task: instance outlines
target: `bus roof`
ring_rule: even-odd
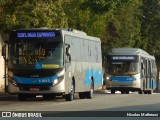
[[[154,59],[156,58],[153,56],[152,56],[145,51],[141,49],[137,48],[113,48],[109,53],[109,55],[139,55],[147,58]]]

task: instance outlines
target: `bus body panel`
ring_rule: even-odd
[[[84,63],[76,62],[72,62],[71,65],[72,70],[71,71],[68,76],[70,75],[70,76],[69,80],[70,79],[74,76],[76,89],[74,90],[77,92],[81,92],[88,91],[90,90],[91,78],[92,77],[93,77],[94,85],[94,89],[97,89],[101,87],[102,81],[102,75],[101,64],[97,63],[96,64],[94,63]]]
[[[70,45],[71,59],[71,63],[69,67],[67,67],[68,66],[66,62],[66,82],[67,85],[71,84],[71,82],[67,81],[68,78],[71,81],[73,78],[75,81],[75,92],[82,92],[89,91],[90,89],[91,80],[93,79],[94,83],[94,89],[97,89],[101,87],[102,85],[102,68],[101,49],[101,43],[99,39],[94,37],[78,35],[74,34],[70,32],[62,31],[62,32],[64,39],[65,44],[69,44]],[[98,58],[98,60],[96,61],[94,61],[96,54]],[[93,46],[96,47],[97,45],[97,51],[95,51],[95,47],[94,49]],[[93,54],[91,56],[91,58],[89,54]],[[66,90],[67,92],[67,87]]]

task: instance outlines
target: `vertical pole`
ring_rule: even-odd
[[[156,67],[158,67],[157,70],[157,78],[156,83],[157,81],[156,89],[158,92],[159,88],[159,74],[160,70],[159,72],[159,66]]]
[[[5,85],[5,92],[7,92],[7,88],[6,77],[6,57],[5,55],[4,62],[4,73]]]

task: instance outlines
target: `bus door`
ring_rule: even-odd
[[[142,58],[141,61],[141,67],[142,71],[141,72],[141,76],[142,82],[143,90],[146,90],[147,86],[147,71],[148,67],[147,63],[147,59]]]
[[[151,62],[152,61],[148,60],[148,75],[147,73],[148,77],[148,88],[151,89],[152,89],[152,85],[151,72]]]
[[[144,88],[149,89],[153,88],[152,87],[151,74],[151,61],[147,59],[146,60],[146,64],[145,62],[146,66],[145,65],[146,70],[145,68],[146,74],[146,87]]]
[[[145,78],[145,89],[149,88],[148,87],[148,61],[149,60],[145,59],[145,74],[146,72],[145,76],[146,80]]]

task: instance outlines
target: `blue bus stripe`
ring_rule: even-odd
[[[13,78],[17,83],[18,84],[52,84],[53,80],[57,78],[59,76],[55,75],[54,76],[48,77],[34,78],[29,78],[23,77],[13,76]]]

